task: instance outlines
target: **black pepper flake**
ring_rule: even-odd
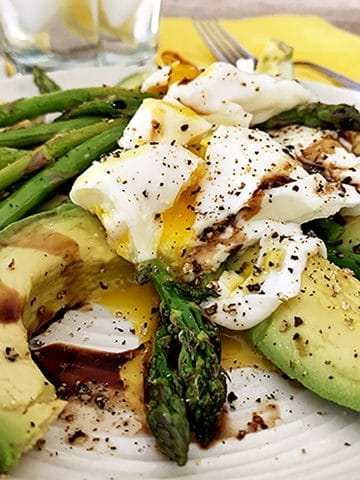
[[[121,99],[117,99],[119,100],[114,100],[111,104],[112,107],[119,110],[127,108],[127,105],[125,101]]]
[[[8,265],[8,267],[10,270],[14,270],[15,268],[15,260],[16,259],[12,258]]]
[[[197,194],[200,190],[201,189],[199,185],[196,189],[191,191],[190,194],[193,195]]]
[[[88,437],[88,435],[86,433],[79,429],[77,429],[73,434],[69,435],[67,439],[70,444],[72,444],[83,443]]]
[[[360,244],[358,244],[354,246],[353,247],[352,249],[353,253],[358,254],[360,254]]]
[[[204,313],[208,316],[214,315],[217,311],[218,307],[216,303],[215,303],[204,309]]]
[[[247,285],[247,288],[249,292],[258,292],[261,288],[260,284],[256,283],[258,284],[251,284]]]
[[[237,395],[232,391],[228,393],[227,399],[228,403],[232,403],[238,399]]]
[[[280,332],[285,332],[289,329],[290,325],[286,320],[283,320],[281,323],[279,328]]]
[[[19,355],[15,350],[13,347],[8,346],[6,347],[5,348],[5,359],[11,362],[15,362],[19,356]]]
[[[246,435],[247,434],[246,430],[239,430],[239,431],[236,437],[238,440],[242,440]]]
[[[184,124],[180,127],[181,131],[182,131],[184,132],[188,130],[189,126],[188,124]]]
[[[294,341],[298,340],[300,338],[300,334],[299,333],[295,333],[292,338]]]
[[[297,316],[294,316],[294,326],[297,327],[303,324],[304,323],[301,317]]]

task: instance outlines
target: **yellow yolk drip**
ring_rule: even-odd
[[[256,367],[266,371],[274,370],[274,366],[257,350],[248,342],[244,333],[240,333],[232,334],[223,332],[221,336],[222,353],[221,358],[221,364],[223,368],[227,370],[231,368]]]
[[[157,312],[152,310],[157,308],[159,303],[158,297],[156,292],[150,283],[141,286],[133,281],[125,281],[119,286],[110,287],[107,291],[101,291],[93,301],[95,301],[114,313],[119,312],[126,318],[133,323],[136,335],[140,338],[140,341],[144,343],[149,341],[154,336],[157,320]]]
[[[193,210],[196,198],[197,186],[191,186],[181,194],[173,206],[162,214],[163,225],[163,229],[158,251],[160,256],[167,262],[178,267],[182,264],[181,260],[185,253],[184,249],[193,243],[195,238],[192,226],[195,220],[195,214]]]
[[[147,344],[154,336],[157,323],[157,308],[160,300],[151,284],[139,285],[131,281],[124,281],[121,285],[111,286],[108,290],[99,292],[92,300],[102,305],[114,313],[119,312],[133,324],[136,334],[142,343]],[[144,390],[143,385],[145,370],[145,364],[148,353],[146,348],[136,355],[122,366],[120,372],[120,377],[124,386],[124,395],[130,407],[134,412],[141,424],[146,425],[146,414],[144,400]]]
[[[115,246],[114,247],[119,256],[129,261],[131,261],[132,251],[131,253],[130,242],[130,237],[128,229],[127,231],[122,234],[118,239]]]
[[[135,356],[134,358],[127,362],[121,367],[120,376],[124,386],[124,395],[129,405],[143,426],[146,424],[146,411],[144,397],[144,379],[146,366],[145,362],[148,354],[144,349],[140,354]]]

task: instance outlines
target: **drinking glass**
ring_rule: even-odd
[[[124,66],[144,65],[151,62],[154,59],[157,45],[161,0],[99,0],[99,12],[101,45],[100,49],[101,63],[106,64],[118,64]]]
[[[19,72],[24,73],[31,70],[32,66],[37,65],[48,70],[82,66],[96,65],[98,63],[99,31],[98,0],[0,0],[0,30],[5,53],[15,64]],[[122,1],[118,0],[120,6]]]

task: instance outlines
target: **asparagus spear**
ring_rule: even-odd
[[[55,92],[61,90],[60,86],[47,75],[40,67],[34,66],[32,70],[33,80],[35,84],[38,88],[41,94]]]
[[[162,302],[162,315],[166,322],[168,330],[179,346],[179,351],[177,361],[177,372],[183,387],[183,396],[187,409],[187,416],[191,430],[202,446],[207,446],[214,436],[221,416],[222,409],[226,396],[226,383],[225,376],[220,367],[220,343],[218,335],[218,329],[204,318],[198,305],[185,296],[186,289],[176,282],[167,270],[157,260],[144,267],[139,280],[149,278],[158,292]]]
[[[85,117],[69,120],[56,122],[48,124],[43,124],[24,128],[14,129],[2,132],[0,132],[0,147],[12,147],[16,148],[21,147],[27,147],[43,143],[55,135],[59,133],[87,126],[101,121],[100,117],[90,116],[92,117]]]
[[[66,109],[71,109],[83,103],[98,98],[103,98],[111,96],[116,96],[123,101],[127,108],[134,112],[139,106],[143,99],[150,95],[136,90],[127,90],[120,87],[94,87],[92,88],[81,88],[55,92],[29,98],[20,99],[13,102],[0,105],[0,127],[2,127],[14,124],[24,119],[34,118],[49,113],[62,111]]]
[[[0,169],[1,169],[5,167],[11,163],[15,161],[22,156],[28,152],[25,150],[21,150],[13,148],[5,147],[0,147]]]
[[[271,118],[265,122],[257,125],[257,127],[267,130],[281,127],[292,124],[298,124],[310,127],[318,127],[326,129],[347,130],[360,131],[360,113],[355,107],[344,104],[329,105],[318,102],[299,105],[287,111],[281,113]]]
[[[64,183],[78,175],[103,154],[107,153],[117,147],[117,140],[121,135],[127,123],[126,119],[117,119],[109,123],[109,128],[103,132],[88,140],[71,150],[66,154],[58,159],[58,161],[44,169],[29,179],[26,183],[0,203],[0,228],[3,228],[16,220],[20,219],[42,202],[49,197]]]
[[[187,460],[187,454],[190,441],[190,432],[189,423],[186,416],[186,409],[184,401],[182,397],[182,387],[176,371],[169,366],[169,358],[171,354],[172,340],[165,324],[161,321],[156,333],[145,386],[146,400],[148,404],[147,417],[148,426],[153,434],[161,451],[169,458],[177,462],[180,466],[185,464]]]
[[[8,187],[18,181],[23,177],[43,168],[52,163],[59,157],[64,154],[77,145],[109,128],[109,124],[105,121],[101,121],[93,125],[88,126],[56,136],[36,149],[32,151],[27,152],[21,157],[4,168],[0,170],[0,191]]]
[[[127,105],[121,97],[113,96],[114,97],[103,99],[96,99],[82,104],[64,113],[59,119],[62,120],[84,116],[96,115],[110,118],[128,115],[132,115],[134,112],[134,105]]]

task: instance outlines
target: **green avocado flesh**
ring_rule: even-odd
[[[65,402],[56,398],[55,389],[46,379],[33,361],[28,346],[28,337],[56,315],[62,309],[86,301],[90,293],[101,284],[130,269],[108,246],[105,234],[99,222],[84,210],[71,204],[66,204],[54,210],[33,216],[13,224],[0,233],[0,437],[0,473],[7,473],[16,464],[22,453],[29,449],[46,431],[51,422],[56,419],[65,406]]]
[[[344,406],[360,411],[360,283],[349,270],[339,268],[324,258],[314,256],[309,259],[302,276],[301,291],[299,295],[282,304],[269,318],[250,330],[248,334],[250,341],[270,360],[291,378],[295,379],[320,396]]]

